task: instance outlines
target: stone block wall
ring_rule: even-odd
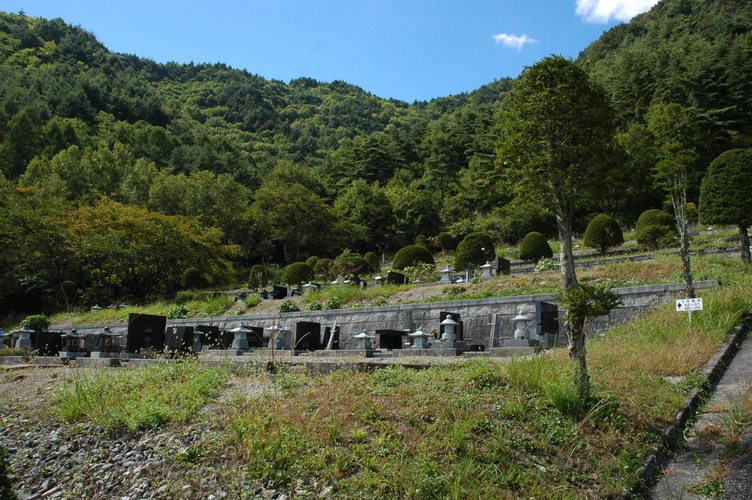
[[[440,311],[444,311],[459,314],[464,328],[464,339],[467,344],[478,344],[488,347],[501,347],[504,340],[513,338],[512,318],[536,302],[555,302],[554,296],[546,294],[435,303],[397,305],[393,306],[285,313],[168,320],[168,326],[190,326],[211,324],[228,330],[242,324],[248,326],[271,327],[278,321],[284,326],[293,329],[296,323],[302,321],[320,323],[322,328],[337,326],[340,330],[340,349],[354,349],[356,345],[353,336],[365,330],[371,333],[378,329],[408,330],[412,332],[419,326],[429,331],[432,326],[438,328]],[[656,306],[681,297],[684,289],[684,284],[673,284],[613,289],[621,297],[621,305],[606,316],[591,321],[589,332],[602,331],[612,325],[645,313]],[[717,287],[719,282],[713,280],[695,283],[697,289]],[[105,325],[78,325],[78,333],[101,329]],[[114,331],[125,334],[127,327],[126,323],[109,326]]]

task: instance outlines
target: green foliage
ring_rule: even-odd
[[[467,235],[458,245],[456,249],[454,264],[456,270],[466,269],[468,264],[471,263],[477,266],[484,264],[485,262],[493,260],[495,256],[495,246],[493,241],[486,233],[475,232]]]
[[[714,224],[734,225],[747,227],[752,225],[752,200],[749,194],[752,190],[752,176],[749,172],[752,168],[752,149],[735,149],[723,153],[713,160],[702,183],[700,194],[699,216],[703,223]]]
[[[559,269],[559,265],[554,259],[548,258],[541,258],[536,264],[534,268],[535,272],[545,272],[554,271]]]
[[[418,281],[424,283],[428,283],[437,281],[442,277],[436,270],[436,266],[433,264],[429,264],[419,264],[415,266],[409,266],[403,269],[402,271],[409,279],[412,282]]]
[[[650,209],[643,212],[638,219],[635,228],[635,233],[637,239],[645,227],[657,225],[671,229],[675,229],[674,219],[671,215],[664,211],[659,209]]]
[[[183,305],[187,304],[193,300],[194,300],[194,292],[192,291],[182,290],[177,293],[173,302],[178,305]]]
[[[287,299],[282,302],[278,308],[278,313],[285,313],[301,311],[295,302],[290,299]]]
[[[325,309],[328,310],[336,309],[340,309],[344,306],[343,305],[342,301],[336,296],[331,296],[327,301],[325,305]]]
[[[618,296],[605,287],[588,285],[580,285],[566,288],[557,295],[557,302],[565,311],[564,320],[574,327],[578,328],[577,332],[582,332],[586,323],[593,318],[606,315],[620,303]]]
[[[316,264],[314,268],[315,275],[320,278],[328,281],[334,277],[333,272],[333,267],[334,261],[328,258],[321,258]]]
[[[372,272],[376,272],[380,271],[380,260],[378,256],[373,252],[368,252],[362,257],[370,266]]]
[[[23,324],[28,327],[28,328],[37,332],[41,332],[46,331],[50,324],[49,319],[44,315],[39,314],[37,315],[32,315],[28,316],[24,319]]]
[[[316,265],[319,260],[319,257],[315,256],[311,256],[304,262],[312,268],[315,268]]]
[[[674,246],[677,241],[676,230],[674,228],[659,224],[644,227],[637,236],[636,240],[638,244],[646,246],[649,250],[654,250],[665,247]]]
[[[289,265],[286,267],[282,276],[282,281],[287,284],[296,285],[300,283],[312,281],[314,274],[314,270],[307,264],[303,262],[298,262]]]
[[[323,309],[323,308],[320,302],[316,301],[313,301],[306,305],[305,310],[308,311],[318,311]]]
[[[251,267],[249,274],[248,280],[248,284],[250,288],[257,289],[265,287],[268,282],[269,278],[269,274],[267,269],[263,266],[258,264]]]
[[[115,372],[99,369],[75,372],[71,381],[60,387],[55,393],[57,409],[64,420],[90,419],[94,424],[109,430],[126,430],[134,432],[140,429],[161,427],[169,422],[187,422],[197,418],[198,413],[224,386],[229,376],[229,370],[223,367],[211,368],[198,362],[182,361],[174,363],[155,363],[136,369],[126,369]]]
[[[588,247],[598,249],[601,253],[605,253],[609,249],[620,245],[624,242],[623,235],[621,228],[614,218],[608,215],[602,214],[592,219],[586,228],[584,239],[584,245]]]
[[[4,447],[0,446],[0,500],[17,500],[17,496],[14,491],[12,482],[10,477],[12,470],[9,461],[8,452]]]
[[[59,286],[55,296],[56,300],[65,310],[69,310],[73,305],[78,294],[78,287],[76,283],[70,280],[64,280]]]
[[[539,260],[544,258],[551,259],[553,256],[553,252],[545,237],[540,233],[534,231],[527,234],[521,243],[519,257],[521,260],[538,262]]]
[[[392,263],[392,267],[397,270],[402,270],[407,267],[414,266],[421,263],[434,264],[434,260],[430,251],[423,247],[415,245],[408,245],[399,250],[395,256]]]
[[[372,271],[371,266],[364,258],[357,256],[341,256],[333,261],[332,270],[333,273],[339,276],[350,277],[357,279],[364,275],[368,274]]]
[[[449,232],[440,232],[434,239],[434,244],[440,248],[445,251],[451,251],[455,250],[458,244],[457,238],[453,237]]]
[[[202,282],[202,279],[200,271],[194,267],[189,267],[184,271],[180,281],[181,287],[189,289],[195,289],[201,286]]]
[[[167,312],[167,319],[178,319],[187,317],[189,315],[190,311],[186,305],[182,304],[178,304],[173,307]]]

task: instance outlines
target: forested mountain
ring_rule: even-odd
[[[530,230],[555,233],[554,219],[539,209],[518,205],[503,184],[494,149],[501,132],[497,117],[513,81],[504,78],[469,93],[410,104],[378,97],[342,81],[326,83],[303,77],[285,84],[220,64],[166,64],[108,51],[91,33],[63,22],[0,12],[0,292],[1,310],[55,308],[62,281],[74,281],[92,303],[126,295],[138,298],[175,287],[184,268],[198,266],[207,283],[230,280],[231,265],[238,270],[259,262],[285,264],[313,255],[335,258],[343,250],[389,252],[415,241],[416,235],[434,236],[445,230],[457,236],[482,229],[499,242],[516,242]],[[623,151],[621,177],[605,179],[601,196],[578,205],[579,226],[593,213],[608,212],[628,226],[646,208],[660,207],[666,194],[652,182],[652,172],[669,138],[697,151],[694,186],[711,160],[727,148],[750,145],[752,6],[740,0],[664,0],[649,12],[611,30],[583,51],[578,61],[611,96]],[[170,241],[159,239],[162,249],[152,248],[160,227],[170,227]],[[161,277],[153,283],[143,283],[144,273]],[[109,220],[108,225],[94,224],[96,218]]]
[[[672,103],[683,107],[691,118],[693,131],[692,143],[700,158],[699,164],[704,168],[722,152],[733,147],[749,147],[752,143],[752,3],[745,0],[662,0],[651,10],[634,18],[630,23],[614,27],[583,51],[578,60],[609,93],[621,127],[626,130],[635,124],[647,124],[650,119],[651,105]]]

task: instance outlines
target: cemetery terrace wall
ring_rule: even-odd
[[[340,349],[352,349],[356,346],[353,336],[366,329],[369,333],[384,329],[413,331],[419,326],[428,331],[435,327],[438,332],[440,312],[444,311],[460,315],[464,330],[464,339],[467,344],[477,344],[489,347],[493,327],[493,347],[501,347],[503,340],[513,338],[512,318],[521,311],[529,311],[536,301],[555,302],[551,294],[535,295],[433,303],[406,304],[392,306],[268,314],[168,320],[168,326],[194,326],[198,324],[219,326],[223,329],[230,329],[242,324],[249,326],[269,327],[278,322],[291,329],[300,321],[321,323],[322,328],[336,326],[340,328]],[[595,319],[590,326],[591,331],[601,331],[612,325],[645,313],[652,308],[682,296],[685,284],[672,284],[612,289],[621,299],[621,304],[607,316]],[[718,281],[700,281],[695,284],[697,289],[718,287]],[[81,325],[76,327],[80,333],[100,329],[105,325]],[[126,323],[109,326],[114,331],[125,334],[127,329]],[[564,316],[561,309],[558,317]]]

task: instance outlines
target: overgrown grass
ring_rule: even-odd
[[[693,315],[691,326],[686,315],[675,312],[673,303],[588,340],[588,362],[593,384],[593,401],[578,401],[569,378],[569,362],[565,348],[531,358],[513,358],[503,363],[481,358],[450,364],[436,364],[419,371],[396,366],[369,373],[335,372],[326,376],[283,371],[277,375],[235,374],[236,379],[263,390],[239,391],[216,401],[216,412],[206,422],[222,433],[225,454],[234,457],[245,479],[283,490],[318,492],[329,486],[331,498],[614,498],[636,486],[645,455],[661,441],[660,431],[672,420],[691,389],[703,383],[698,370],[708,361],[743,312],[752,307],[752,270],[733,259],[708,258],[692,261],[698,277],[721,279],[721,288],[702,291],[705,309]],[[64,419],[89,418],[106,428],[130,430],[204,418],[197,410],[213,398],[229,376],[228,368],[208,368],[196,363],[159,363],[144,369],[82,371],[57,393],[57,404]],[[669,279],[679,265],[669,258],[628,268],[630,276],[619,278],[617,265],[591,275],[583,273],[582,280],[644,280]],[[748,401],[744,400],[730,413],[733,420],[727,426],[728,441],[733,442]],[[196,449],[181,460],[213,460]],[[325,302],[325,295],[311,297]]]
[[[229,375],[229,367],[211,368],[194,361],[156,362],[142,368],[131,369],[125,368],[116,371],[100,369],[79,370],[56,391],[55,398],[61,417],[65,420],[89,418],[97,425],[110,430],[135,430],[160,426],[169,421],[184,422],[196,418],[198,410],[212,398],[224,386]]]

